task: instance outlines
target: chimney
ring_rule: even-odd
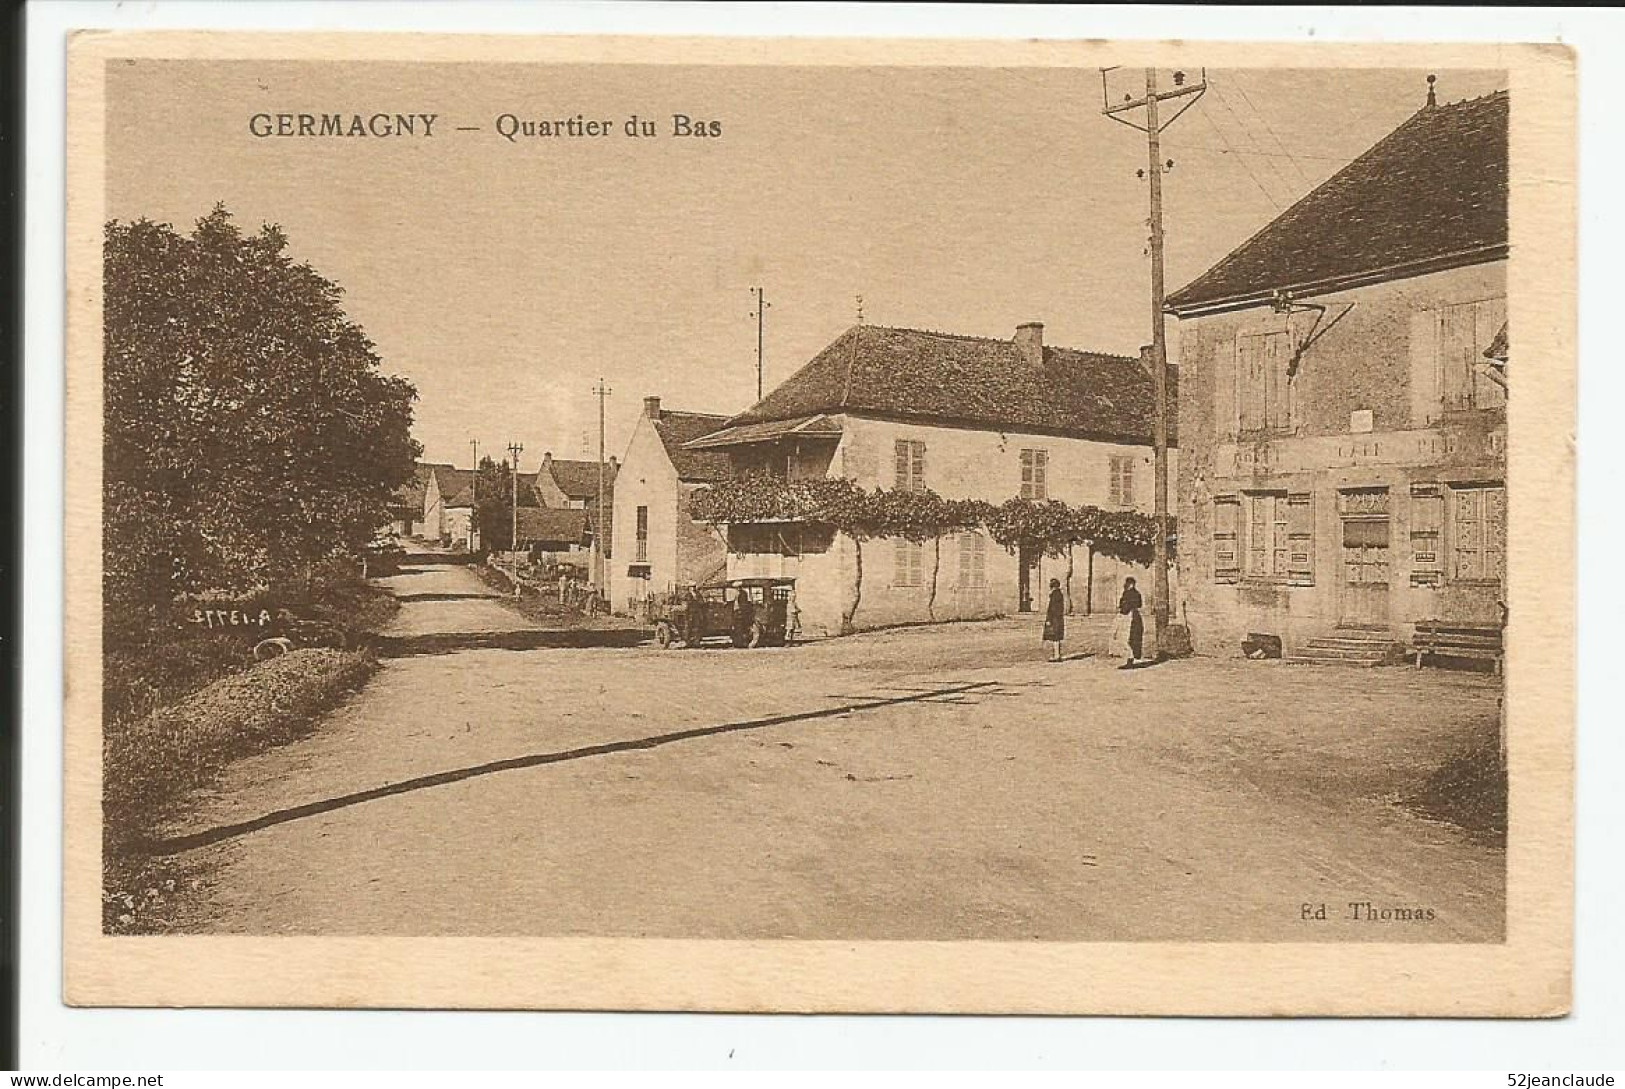
[[[1014,342],[1020,351],[1023,359],[1030,367],[1037,368],[1043,365],[1043,324],[1039,322],[1028,322],[1017,326]]]
[[[660,416],[661,397],[657,396],[648,396],[643,399],[644,409],[644,415],[650,419],[658,420]]]
[[[607,460],[608,467],[612,472],[618,470],[618,461],[615,455],[610,455]]]
[[[1139,362],[1142,369],[1147,375],[1154,375],[1154,345],[1144,345],[1140,348],[1139,355]]]
[[[544,472],[548,470],[551,464],[552,460],[551,452],[544,452],[544,456],[542,460],[541,469]]]

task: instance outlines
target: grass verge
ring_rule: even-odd
[[[320,715],[361,685],[378,666],[370,653],[316,648],[297,650],[214,681],[177,702],[136,719],[108,719],[103,736],[103,801],[104,929],[111,933],[148,933],[166,930],[184,892],[196,887],[197,877],[177,861],[146,858],[136,847],[137,840],[186,792],[211,782],[231,762],[311,733]]]

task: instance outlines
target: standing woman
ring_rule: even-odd
[[[1062,655],[1062,642],[1064,638],[1064,621],[1065,603],[1058,579],[1050,579],[1050,594],[1041,639],[1052,646],[1051,661],[1060,662]]]
[[[1123,668],[1129,668],[1142,658],[1143,638],[1142,599],[1133,577],[1127,577],[1124,581],[1124,587],[1118,606],[1119,614],[1129,618],[1128,642],[1129,656]]]

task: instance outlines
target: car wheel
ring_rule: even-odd
[[[253,656],[256,661],[264,661],[286,654],[291,647],[291,643],[286,638],[274,637],[262,641],[253,647]]]
[[[660,649],[670,649],[676,639],[671,625],[665,621],[657,622],[655,630],[655,642]]]

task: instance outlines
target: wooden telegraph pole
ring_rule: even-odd
[[[1185,72],[1174,72],[1174,87],[1163,92],[1158,89],[1156,69],[1145,69],[1145,95],[1140,99],[1127,94],[1121,102],[1112,104],[1107,89],[1107,68],[1102,70],[1103,115],[1148,134],[1148,171],[1140,174],[1149,178],[1152,342],[1151,361],[1154,395],[1153,437],[1154,451],[1154,518],[1156,526],[1153,566],[1152,609],[1156,657],[1164,655],[1169,614],[1168,521],[1168,374],[1164,320],[1164,245],[1161,178],[1164,171],[1173,167],[1172,160],[1162,161],[1159,132],[1170,125],[1206,91],[1205,68],[1196,84],[1188,83]],[[1159,119],[1159,104],[1176,98],[1185,100],[1166,121]],[[1143,125],[1125,115],[1144,108]]]
[[[593,534],[594,563],[593,582],[594,588],[601,594],[605,593],[605,569],[606,543],[603,539],[604,535],[606,495],[606,465],[605,458],[606,436],[606,402],[612,391],[601,376],[593,392],[598,399],[599,415],[598,469],[598,505]]]
[[[514,595],[517,599],[520,595],[520,587],[518,579],[518,549],[517,526],[519,467],[519,457],[523,449],[522,443],[511,442],[508,447],[512,461],[511,533],[510,538],[511,573],[514,584]]]
[[[471,478],[471,491],[470,534],[469,547],[473,550],[473,536],[479,527],[479,506],[478,483],[479,462],[478,455],[478,439],[469,440],[473,451],[473,472]]]
[[[757,303],[752,315],[757,320],[757,343],[756,360],[757,382],[757,402],[761,401],[764,395],[764,333],[765,311],[771,304],[765,300],[763,288],[754,286],[751,290]]]

